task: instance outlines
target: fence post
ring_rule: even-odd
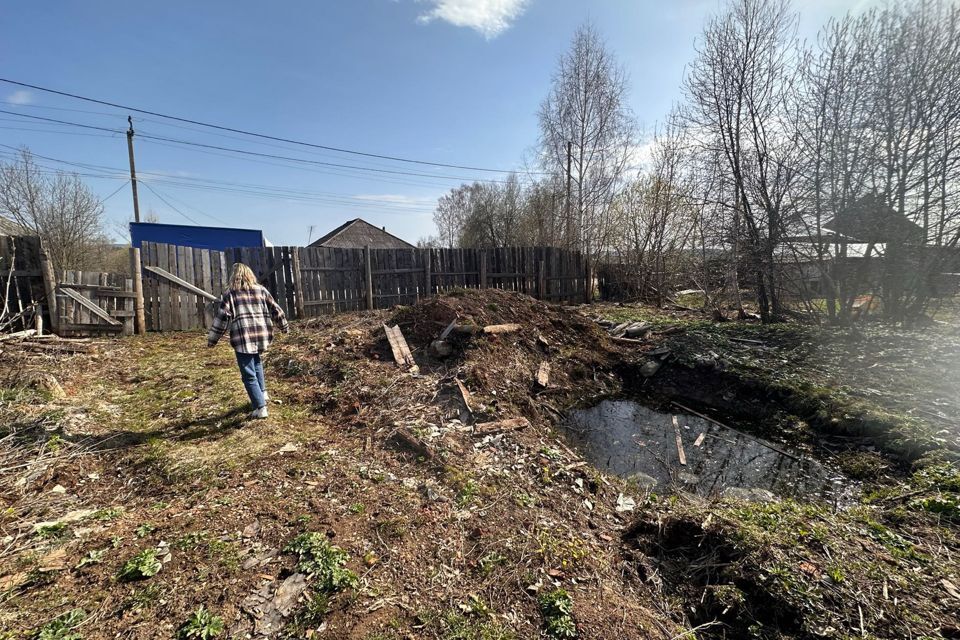
[[[141,335],[146,333],[143,289],[142,276],[141,253],[139,248],[131,247],[130,252],[130,261],[134,292],[135,330],[136,334]]]
[[[295,298],[295,308],[297,320],[305,317],[305,308],[303,294],[299,247],[291,247],[292,259],[293,282]]]
[[[45,250],[41,248],[41,269],[47,301],[47,306],[50,318],[50,329],[56,333],[59,327],[59,311],[57,299],[57,283],[52,264]]]
[[[432,249],[427,248],[423,250],[426,252],[426,258],[424,266],[425,290],[425,296],[429,296],[432,295]]]
[[[370,247],[365,245],[364,250],[365,273],[366,277],[366,301],[368,310],[373,310],[374,308],[373,286],[372,277],[371,254]]]
[[[481,289],[487,288],[487,254],[486,249],[480,249],[479,262],[480,262],[479,285]]]
[[[538,293],[538,298],[541,300],[546,300],[547,298],[546,262],[543,260],[538,261],[538,279],[537,283]]]

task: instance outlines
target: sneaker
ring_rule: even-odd
[[[249,418],[253,420],[264,419],[268,417],[268,411],[266,405],[255,410],[249,414]]]
[[[265,403],[270,401],[269,393],[265,391],[262,393]]]

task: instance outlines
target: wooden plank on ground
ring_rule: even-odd
[[[680,464],[686,466],[686,458],[679,425],[677,417],[672,415],[672,421],[675,433],[676,443]]]
[[[548,386],[551,367],[549,362],[544,361],[539,366],[536,376],[536,382],[540,387],[545,388]]]
[[[409,367],[410,371],[415,374],[419,373],[418,367],[410,351],[404,336],[398,326],[390,327],[385,324],[383,326],[393,353],[395,361],[401,367],[405,366]]]

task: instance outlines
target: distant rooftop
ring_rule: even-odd
[[[381,228],[371,224],[360,218],[357,218],[346,222],[310,244],[311,247],[341,248],[360,248],[367,247],[379,249],[404,248],[415,248],[413,245]]]

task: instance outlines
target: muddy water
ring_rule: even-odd
[[[612,473],[633,479],[644,488],[658,492],[680,489],[709,496],[724,495],[753,500],[765,500],[774,497],[817,497],[838,503],[852,491],[852,482],[812,460],[779,451],[759,440],[695,416],[661,413],[631,401],[604,401],[597,406],[572,413],[566,426],[572,439],[595,466]],[[673,419],[676,415],[686,464],[681,464]]]

